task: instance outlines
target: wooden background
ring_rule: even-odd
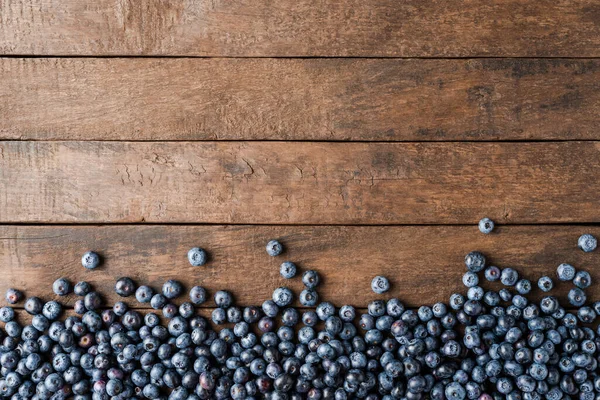
[[[531,279],[554,272],[557,264],[568,261],[600,281],[600,252],[585,254],[575,248],[578,236],[589,231],[600,238],[600,6],[593,0],[424,1],[420,0],[20,0],[0,0],[0,293],[13,286],[49,300],[52,281],[62,276],[91,282],[112,301],[114,279],[126,274],[157,289],[168,278],[234,292],[240,305],[259,304],[280,284],[300,289],[300,280],[283,281],[277,265],[288,258],[304,269],[315,268],[325,277],[320,293],[323,299],[363,307],[376,296],[370,290],[370,279],[384,273],[394,284],[390,293],[411,305],[441,301],[460,286],[464,254],[473,249],[484,251],[495,265],[514,267]],[[205,247],[212,256],[208,266],[192,268],[185,257],[191,246]],[[107,261],[96,271],[84,271],[78,260],[87,249],[99,251]],[[264,244],[273,237],[285,243],[288,252],[276,259],[265,255]],[[500,226],[489,236],[479,233],[476,222],[487,215]],[[600,300],[596,289],[588,297]]]

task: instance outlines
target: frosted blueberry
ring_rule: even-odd
[[[285,287],[279,287],[273,292],[272,299],[275,304],[279,307],[284,307],[290,304],[293,299],[293,295],[291,290]]]
[[[275,240],[271,240],[266,244],[266,249],[267,253],[271,256],[276,256],[280,255],[283,251],[283,247],[279,241]]]
[[[484,218],[480,220],[478,225],[480,232],[485,233],[483,234],[488,234],[492,232],[494,228],[494,223],[491,219],[487,218]]]
[[[597,246],[597,240],[593,235],[589,234],[584,234],[579,237],[578,242],[578,246],[582,251],[586,252],[590,252],[595,250]]]
[[[82,257],[82,266],[86,268],[87,269],[94,269],[99,266],[101,260],[98,254],[92,251],[87,251]]]
[[[389,282],[387,278],[383,276],[377,276],[372,280],[371,285],[371,287],[372,291],[378,294],[381,294],[386,292],[389,290],[390,286]]]
[[[485,266],[486,261],[485,256],[481,253],[477,251],[469,252],[465,257],[465,264],[468,270],[476,273],[482,271]]]
[[[572,306],[580,307],[584,305],[586,301],[586,296],[582,289],[578,288],[574,288],[569,291],[568,295],[568,299]]]
[[[545,292],[549,292],[553,287],[553,282],[551,278],[547,276],[542,276],[538,281],[538,286],[541,290]]]
[[[302,305],[308,307],[314,307],[316,304],[318,300],[318,296],[317,292],[311,289],[305,289],[300,293],[299,298],[299,300]]]
[[[190,249],[187,254],[188,260],[192,266],[201,266],[205,264],[207,260],[207,256],[206,251],[201,248],[195,247],[191,249]]]
[[[296,265],[292,262],[286,261],[280,265],[280,275],[285,279],[290,279],[294,277],[296,275],[297,269]]]
[[[517,271],[511,268],[504,268],[502,271],[500,279],[501,283],[506,286],[514,286],[518,280],[519,276]]]
[[[468,271],[463,275],[462,280],[463,284],[468,288],[478,285],[479,281],[477,274],[473,272]]]
[[[64,296],[68,295],[71,291],[72,290],[72,286],[70,282],[66,279],[64,278],[58,278],[53,284],[53,292],[58,295],[60,296]]]
[[[173,299],[181,295],[182,291],[183,291],[183,287],[181,283],[175,280],[167,280],[163,285],[162,289],[162,293],[165,297],[169,299]]]
[[[6,293],[6,297],[5,295],[6,301],[10,304],[15,304],[22,300],[23,296],[22,292],[18,290],[13,288],[9,288]]]
[[[563,263],[558,266],[557,271],[557,275],[560,281],[570,281],[574,279],[576,273],[576,269],[571,265],[566,263]]]
[[[199,286],[194,286],[190,291],[189,296],[190,294],[190,299],[192,303],[198,305],[204,303],[206,300],[206,291],[203,287]]]
[[[125,277],[121,277],[116,281],[115,286],[115,291],[119,296],[124,297],[128,297],[134,294],[136,289],[135,284],[131,278]]]
[[[581,289],[585,289],[589,287],[591,284],[591,277],[589,273],[585,271],[578,271],[575,275],[574,279],[573,280],[574,285]]]

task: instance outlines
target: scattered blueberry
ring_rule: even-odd
[[[128,297],[133,295],[136,291],[136,286],[132,279],[126,277],[122,277],[117,280],[115,284],[115,291],[119,296],[124,297]]]
[[[204,249],[198,248],[199,247],[195,247],[191,249],[190,249],[187,254],[188,260],[192,266],[200,266],[204,265],[207,261],[207,254]]]
[[[575,275],[573,282],[574,285],[581,289],[585,289],[589,287],[591,284],[591,277],[589,273],[585,271],[578,271]]]
[[[154,291],[148,286],[144,285],[139,287],[138,287],[135,293],[136,300],[141,303],[149,303],[154,295]]]
[[[541,290],[545,292],[549,292],[554,286],[553,282],[551,278],[547,276],[542,276],[538,281],[538,286]]]
[[[575,268],[571,265],[569,264],[563,263],[558,266],[557,271],[557,275],[560,281],[570,281],[574,279],[576,272]]]
[[[585,252],[589,252],[594,251],[597,247],[597,240],[593,235],[589,234],[584,234],[579,237],[578,242],[578,246],[581,250]]]
[[[304,273],[302,277],[302,281],[306,288],[310,289],[314,289],[318,286],[320,282],[320,278],[318,273],[313,270],[309,270],[305,272]]]
[[[67,279],[63,278],[58,278],[53,284],[53,292],[57,295],[61,296],[65,296],[69,294],[72,290],[72,284]]]
[[[290,279],[294,277],[296,275],[297,269],[296,265],[292,262],[286,261],[280,265],[280,275],[285,279]]]
[[[276,256],[280,255],[283,251],[283,247],[279,241],[275,240],[271,240],[267,243],[266,248],[266,250],[269,256]]]
[[[101,261],[99,255],[96,253],[92,251],[87,251],[82,257],[82,266],[87,269],[94,269],[98,267]]]
[[[481,253],[477,251],[469,252],[465,257],[465,264],[468,270],[468,271],[476,273],[481,271],[484,269],[486,260],[485,256]]]
[[[169,280],[163,284],[162,291],[163,296],[164,296],[168,299],[173,299],[178,297],[182,294],[183,290],[183,287],[181,283],[175,280]]]
[[[84,296],[92,290],[91,286],[88,282],[82,281],[77,283],[74,287],[74,293],[78,296]]]
[[[390,289],[390,285],[388,279],[382,276],[377,276],[372,280],[371,285],[371,287],[372,291],[378,294],[381,294],[386,292]]]
[[[11,304],[15,304],[21,301],[24,297],[22,292],[18,290],[13,288],[9,288],[6,293],[5,297],[8,303]]]
[[[206,291],[203,287],[199,286],[194,286],[190,291],[190,299],[192,303],[198,305],[203,304],[206,300],[206,295],[207,297]]]
[[[485,233],[483,234],[488,234],[492,232],[494,228],[494,223],[491,219],[487,218],[484,218],[480,220],[478,225],[480,232]]]

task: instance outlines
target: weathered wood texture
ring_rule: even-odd
[[[457,60],[306,59],[59,59],[0,59],[0,138],[36,140],[258,140],[266,139],[287,140],[425,141],[454,140],[561,140],[598,139],[600,96],[600,60],[483,59]]]
[[[600,222],[598,167],[600,163],[600,142],[484,143],[392,143],[180,142],[157,143],[135,142],[0,142],[0,222],[51,222],[55,223],[158,222],[293,224],[381,224],[474,223],[486,215],[501,223]]]
[[[397,0],[253,0],[212,1],[208,0],[132,1],[110,0],[31,0],[21,1],[1,0],[0,52],[4,54],[63,55],[174,55],[197,56],[359,56],[444,57],[467,56],[516,56],[575,57],[600,55],[600,9],[594,0],[555,1],[545,0],[511,0],[488,2],[477,0],[446,1]]]
[[[261,304],[277,286],[287,285],[299,293],[302,287],[300,277],[285,281],[279,274],[279,264],[287,259],[297,263],[301,271],[316,269],[324,279],[319,291],[322,297],[339,305],[346,303],[364,307],[370,300],[381,298],[370,291],[370,280],[380,273],[392,280],[392,289],[384,298],[395,296],[412,306],[447,300],[450,294],[461,288],[461,277],[465,270],[464,255],[474,249],[485,252],[491,264],[514,267],[526,277],[534,281],[541,275],[554,276],[558,262],[568,262],[581,269],[588,270],[595,281],[600,280],[600,260],[595,253],[584,253],[577,248],[577,237],[588,232],[600,237],[600,226],[501,226],[491,235],[482,235],[475,226],[332,227],[320,226],[75,226],[0,226],[0,263],[3,267],[0,294],[10,286],[26,289],[27,294],[50,299],[52,282],[59,277],[67,277],[74,281],[87,280],[104,294],[109,302],[120,300],[113,292],[114,281],[121,276],[129,276],[158,290],[166,279],[179,279],[189,288],[194,285],[203,285],[212,294],[221,288],[235,292],[238,304]],[[186,258],[187,249],[200,245],[210,252],[211,261],[203,267],[191,267]],[[86,271],[80,264],[81,253],[93,248],[104,256],[105,264],[94,271]],[[277,237],[287,248],[281,257],[269,257],[264,250],[266,240]],[[571,286],[559,283],[557,292],[564,297]],[[598,289],[589,293],[590,300],[600,300]],[[74,299],[67,296],[64,303],[72,305]],[[128,298],[127,303],[140,307],[135,301]],[[214,306],[211,300],[203,306]]]

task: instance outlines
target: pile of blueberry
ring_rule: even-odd
[[[166,282],[158,293],[148,286],[138,286],[131,278],[119,278],[114,286],[118,296],[132,297],[158,311],[143,314],[120,302],[104,310],[101,297],[86,281],[73,285],[68,279],[58,279],[52,290],[62,296],[73,292],[81,297],[74,305],[75,316],[60,319],[63,308],[59,302],[24,296],[19,290],[10,289],[5,297],[11,305],[24,301],[24,310],[33,316],[30,325],[20,326],[11,307],[0,308],[4,330],[0,330],[0,397],[10,399],[169,399],[173,400],[220,399],[304,399],[431,400],[494,399],[525,400],[600,399],[600,375],[598,371],[600,332],[590,327],[600,313],[600,302],[587,306],[585,290],[591,286],[590,274],[561,263],[554,276],[544,276],[537,281],[538,288],[547,294],[537,303],[526,298],[535,286],[512,269],[487,265],[485,255],[475,251],[466,255],[465,294],[454,293],[447,302],[407,309],[398,299],[373,300],[361,316],[350,304],[337,308],[332,303],[318,301],[319,276],[316,271],[306,271],[301,275],[305,288],[297,298],[305,308],[293,307],[294,293],[286,287],[279,287],[261,307],[236,307],[231,293],[220,290],[213,295],[215,306],[211,321],[195,314],[195,307],[209,300],[206,290],[198,285],[189,290],[186,301],[177,306],[172,301],[185,294],[183,286],[173,279]],[[568,296],[571,305],[562,305],[551,293],[555,279],[573,286]],[[200,266],[208,259],[203,249],[194,248],[187,254],[191,265]],[[370,284],[375,293],[385,293],[390,287],[388,279],[378,275]],[[279,273],[289,280],[298,273],[295,263],[283,262]],[[595,237],[584,234],[578,243],[585,252],[596,249]],[[102,261],[95,253],[86,253],[81,263],[92,270]],[[267,244],[268,255],[277,256],[284,250],[280,242],[272,241]],[[486,290],[479,284],[485,280],[503,284],[500,290]],[[491,231],[493,224],[481,223],[482,231]]]

